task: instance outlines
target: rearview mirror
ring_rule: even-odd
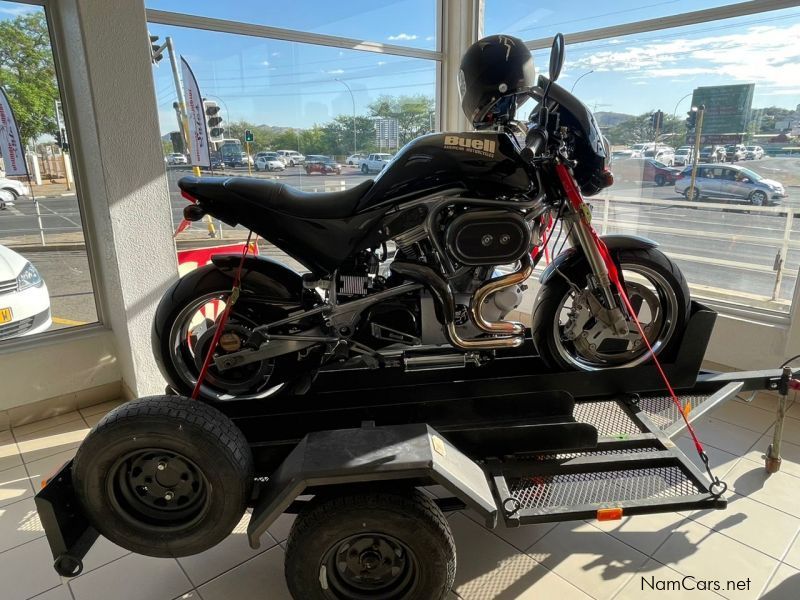
[[[550,53],[549,74],[550,81],[556,81],[559,77],[563,66],[565,55],[565,43],[563,34],[557,33],[554,37]]]

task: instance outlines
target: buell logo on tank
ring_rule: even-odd
[[[494,157],[496,148],[496,141],[488,139],[474,138],[464,137],[452,135],[444,135],[444,148],[449,149],[463,151],[490,157]]]

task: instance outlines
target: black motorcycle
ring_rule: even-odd
[[[614,183],[607,166],[610,152],[590,110],[556,82],[564,60],[563,36],[556,36],[551,54],[549,78],[535,77],[531,53],[517,37],[491,36],[473,44],[462,60],[459,81],[463,109],[477,131],[425,135],[407,144],[376,178],[341,192],[305,193],[273,180],[241,177],[185,177],[178,184],[190,203],[183,214],[191,222],[210,215],[232,226],[243,225],[300,262],[309,270],[302,275],[264,256],[246,256],[241,274],[241,291],[220,336],[199,395],[208,401],[265,397],[282,389],[303,390],[323,364],[360,364],[378,367],[389,363],[417,369],[480,365],[493,359],[498,350],[515,348],[526,342],[524,325],[504,318],[519,305],[528,280],[547,247],[558,251],[559,236],[571,244],[545,268],[533,311],[531,333],[538,354],[554,369],[590,370],[637,365],[649,359],[648,342],[656,354],[663,352],[684,328],[689,308],[689,289],[678,267],[646,239],[620,235],[597,237],[584,199]],[[175,391],[190,394],[207,355],[241,259],[235,255],[214,257],[212,264],[189,273],[174,284],[159,303],[153,330],[153,349],[163,374]],[[537,104],[526,123],[514,120],[516,109],[531,97]]]

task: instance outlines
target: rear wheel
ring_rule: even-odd
[[[92,525],[109,540],[129,550],[149,556],[176,557],[199,553],[215,545],[228,536],[244,514],[252,490],[253,464],[251,452],[244,436],[226,416],[208,405],[180,397],[158,396],[134,400],[117,408],[104,417],[89,434],[79,448],[72,467],[74,488],[79,501]]]
[[[768,200],[766,193],[760,190],[756,190],[751,194],[749,199],[751,204],[755,206],[767,206]]]
[[[661,187],[665,185],[666,183],[666,179],[664,175],[659,174],[655,176],[655,182],[657,186]]]
[[[231,279],[211,264],[191,272],[180,279],[164,296],[158,306],[152,334],[152,343],[154,355],[164,377],[175,391],[187,396],[192,393],[215,332],[232,284]],[[211,402],[237,399],[256,399],[271,396],[288,386],[301,385],[313,372],[313,352],[303,358],[296,352],[220,371],[212,361],[200,390],[200,398]],[[215,357],[250,347],[256,337],[255,328],[259,325],[285,317],[284,311],[261,303],[248,302],[245,278],[242,295],[232,310],[219,343],[214,353]]]
[[[421,599],[440,600],[445,598],[453,584],[456,564],[456,549],[448,523],[441,511],[431,499],[416,489],[407,490],[368,492],[315,499],[310,507],[299,515],[292,528],[287,544],[285,571],[288,586],[293,597],[308,600],[382,599],[403,600]]]
[[[688,201],[697,201],[701,199],[700,190],[696,187],[690,187],[684,193],[684,195]]]
[[[548,365],[565,370],[579,370],[590,371],[613,367],[632,367],[650,360],[649,352],[632,319],[627,319],[628,333],[620,334],[595,314],[600,302],[597,293],[586,286],[590,271],[587,261],[583,260],[561,271],[564,276],[555,275],[541,287],[534,306],[532,325],[532,335],[537,350]],[[687,282],[676,264],[655,248],[612,251],[616,262],[621,268],[629,300],[653,350],[658,355],[673,347],[683,332],[689,313],[690,297]]]
[[[361,167],[361,172],[364,174],[368,174],[368,168],[366,164],[363,164]]]

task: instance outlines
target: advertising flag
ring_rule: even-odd
[[[182,75],[188,121],[190,162],[193,166],[210,167],[210,152],[202,99],[197,82],[190,67],[184,57],[181,57]]]
[[[28,171],[23,149],[17,125],[6,94],[4,89],[0,86],[0,151],[2,155],[6,175],[28,175]]]

